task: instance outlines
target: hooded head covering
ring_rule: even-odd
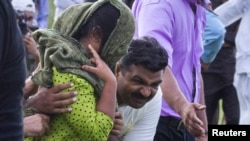
[[[42,69],[34,75],[32,79],[36,84],[41,85],[47,87],[51,87],[53,84],[51,77],[52,75],[52,71],[51,67],[55,66],[59,72],[68,72],[79,75],[83,77],[87,80],[99,91],[102,86],[101,81],[92,74],[82,70],[81,67],[83,64],[92,65],[89,61],[92,54],[87,51],[85,47],[82,47],[80,43],[71,37],[78,32],[80,27],[86,24],[90,19],[90,18],[97,9],[107,3],[109,3],[113,6],[118,10],[120,14],[115,27],[111,33],[102,50],[100,54],[104,60],[112,70],[114,73],[115,64],[122,56],[126,54],[129,45],[132,39],[134,32],[134,21],[133,16],[129,8],[125,4],[118,0],[100,0],[93,3],[85,3],[77,5],[72,6],[63,12],[58,18],[52,26],[52,29],[41,29],[37,31],[33,34],[34,39],[37,41],[41,59],[41,65]]]

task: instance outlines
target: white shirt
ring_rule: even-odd
[[[250,76],[250,66],[249,68],[250,60],[250,43],[249,45],[250,37],[250,0],[229,0],[215,9],[214,12],[219,15],[219,17],[222,22],[225,26],[227,26],[231,24],[237,20],[241,18],[241,22],[235,39],[237,51],[236,54],[236,60],[237,58],[236,65],[236,73],[248,73]]]
[[[118,111],[122,112],[122,114],[124,122],[124,126],[122,130],[121,139],[123,141],[153,141],[154,135],[156,131],[157,124],[160,116],[161,107],[162,99],[162,92],[160,87],[152,100],[147,103],[141,108],[139,109],[135,109],[129,106],[123,106],[118,108]]]

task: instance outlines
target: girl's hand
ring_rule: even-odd
[[[110,81],[114,81],[114,80],[116,81],[115,77],[113,73],[106,63],[104,62],[93,48],[90,44],[88,47],[91,52],[93,56],[94,57],[90,59],[91,63],[95,64],[93,65],[95,66],[84,65],[83,64],[82,69],[87,71],[93,73],[103,80],[105,82]]]

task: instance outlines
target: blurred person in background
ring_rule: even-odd
[[[25,54],[24,47],[21,33],[16,21],[16,14],[11,4],[10,0],[1,0],[0,3],[0,64],[0,102],[0,141],[23,141],[23,123],[22,110],[23,90],[26,73],[25,68],[25,60],[24,62]]]
[[[235,125],[239,124],[239,115],[240,117],[239,108],[239,104],[236,89],[233,83],[234,79],[235,69],[235,37],[238,29],[239,21],[236,22],[227,27],[226,28],[226,33],[224,39],[223,37],[224,42],[221,46],[221,48],[213,61],[206,70],[203,71],[202,74],[204,81],[204,86],[206,106],[208,124],[214,124],[214,125],[218,124],[219,105],[219,101],[222,100],[222,107],[225,119],[225,124],[231,124]],[[211,0],[213,9],[224,3],[224,2],[228,0]],[[219,19],[218,15],[215,16]],[[211,36],[214,38],[215,36]]]
[[[30,75],[32,71],[34,71],[39,61],[39,53],[36,47],[36,43],[32,36],[31,37],[32,32],[38,29],[39,28],[36,19],[36,10],[35,3],[32,1],[34,0],[12,0],[12,4],[16,12],[17,21],[20,28],[22,32],[24,44],[26,48],[26,57],[27,71],[28,71],[27,75]]]
[[[248,41],[250,41],[250,7],[250,0],[228,0],[228,1],[217,7],[214,11],[219,17],[219,18],[226,27],[230,25],[240,19],[241,20],[236,35],[235,39],[236,53],[236,64],[235,77],[234,84],[236,87],[239,102],[240,108],[240,117],[239,124],[250,124],[250,90],[250,69],[249,65],[250,61],[250,49]]]
[[[48,26],[48,21],[49,11],[50,13],[49,8],[49,4],[48,0],[33,0],[35,4],[37,13],[36,14],[36,20],[39,28],[47,28]]]

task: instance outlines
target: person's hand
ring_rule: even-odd
[[[30,137],[41,136],[45,134],[48,134],[49,132],[49,123],[50,119],[49,116],[42,114],[36,114],[34,115],[25,117],[23,120],[24,128],[24,133],[25,137]]]
[[[114,75],[110,68],[109,68],[105,62],[104,62],[93,48],[90,44],[88,47],[88,48],[91,52],[93,56],[94,57],[90,59],[91,63],[92,63],[96,66],[83,65],[82,68],[82,69],[92,73],[96,75],[98,75],[96,76],[100,78],[105,82],[109,81],[111,80],[116,82],[115,76]]]
[[[114,123],[113,128],[114,129],[112,129],[110,134],[112,135],[119,136],[121,132],[122,128],[124,124],[123,119],[121,112],[116,112],[115,115]]]
[[[30,75],[27,79],[26,77],[25,84],[25,85],[23,89],[23,94],[25,99],[26,99],[30,96],[36,93],[38,89],[38,85],[37,85],[31,80],[32,76],[40,70],[40,64],[39,62],[36,68],[31,74],[31,77]]]
[[[195,138],[195,141],[208,141],[208,137],[206,133],[205,135],[201,136]]]
[[[198,103],[189,103],[186,105],[182,107],[184,107],[181,113],[182,120],[184,124],[188,131],[197,137],[200,136],[204,136],[205,132],[205,128],[204,130],[203,125],[204,123],[198,118],[197,113],[201,111],[201,110],[205,110],[205,105],[202,105]]]
[[[118,136],[120,135],[122,128],[124,124],[121,112],[116,112],[115,115],[114,124],[112,129],[109,135],[109,137],[108,141],[119,141],[119,140]]]
[[[204,63],[201,58],[201,70],[204,72],[208,70],[211,63]]]
[[[37,109],[40,113],[53,114],[64,113],[71,112],[72,110],[72,108],[67,108],[66,106],[71,104],[75,102],[77,100],[76,97],[77,92],[60,92],[63,90],[73,86],[73,84],[69,83],[65,84],[63,84],[55,86],[49,89],[42,87],[39,88],[38,91],[35,95],[28,99],[29,100],[31,100],[31,106]]]
[[[39,61],[39,52],[37,48],[36,47],[36,43],[34,39],[31,35],[31,32],[27,32],[29,33],[23,36],[23,38],[24,44],[27,49],[29,53],[33,55],[36,61],[37,64]]]

